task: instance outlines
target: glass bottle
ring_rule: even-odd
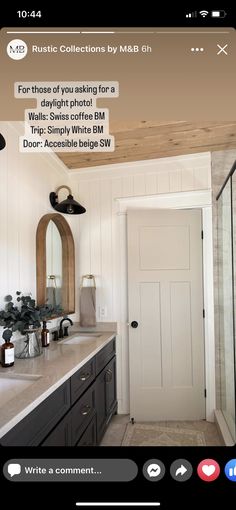
[[[43,321],[43,327],[41,333],[41,337],[42,347],[48,347],[49,345],[49,329],[48,331],[46,321]]]
[[[9,341],[10,340],[5,340],[5,344],[2,344],[1,349],[1,363],[2,367],[10,367],[14,365],[14,344]]]

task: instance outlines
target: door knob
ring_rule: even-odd
[[[138,326],[138,322],[136,321],[132,321],[131,324],[132,329],[133,328],[137,328]]]

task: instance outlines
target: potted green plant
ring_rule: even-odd
[[[3,326],[4,330],[2,336],[5,341],[10,341],[11,338],[14,332],[19,331],[24,337],[16,341],[15,346],[15,357],[22,358],[34,357],[40,355],[42,351],[39,333],[39,329],[42,321],[46,320],[61,313],[60,307],[54,307],[48,304],[47,303],[41,306],[36,306],[35,300],[29,295],[23,295],[20,291],[16,291],[16,303],[14,303],[12,296],[8,294],[5,298],[6,304],[5,309],[0,310],[0,326]]]

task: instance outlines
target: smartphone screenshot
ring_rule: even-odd
[[[47,493],[54,508],[188,508],[194,505],[224,503],[235,496],[236,468],[235,226],[236,221],[236,38],[234,10],[230,8],[200,10],[193,8],[160,9],[159,15],[126,18],[119,15],[108,23],[101,15],[82,16],[77,7],[55,16],[54,10],[17,8],[1,20],[0,41],[0,354],[0,470],[2,493],[8,494],[8,508],[14,508],[22,501],[26,509],[35,504],[44,505]]]

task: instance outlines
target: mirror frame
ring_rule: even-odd
[[[49,222],[53,221],[57,227],[61,236],[62,248],[62,279],[63,283],[62,302],[63,313],[60,315],[70,314],[75,312],[75,253],[73,236],[69,225],[62,215],[58,213],[51,213],[43,216],[39,221],[36,234],[36,269],[37,291],[37,304],[41,305],[45,304],[46,298],[46,233]]]

